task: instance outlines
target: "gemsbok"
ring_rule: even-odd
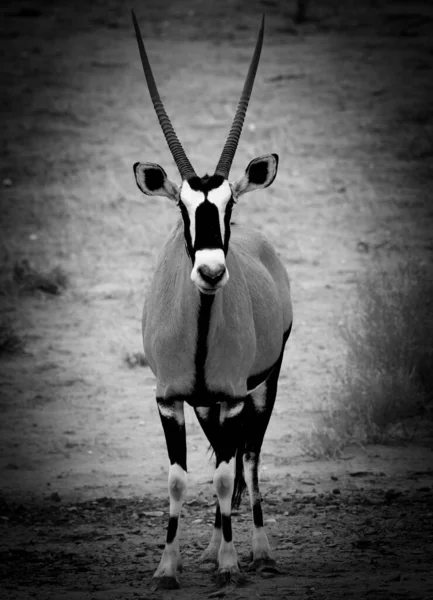
[[[254,190],[265,188],[275,180],[278,164],[278,155],[269,154],[256,158],[249,163],[243,176],[233,182],[227,181],[240,136],[260,57],[264,32],[264,17],[234,120],[214,174],[200,177],[196,174],[174,130],[159,95],[136,18],[132,12],[133,22],[147,85],[161,127],[182,179],[180,186],[169,180],[163,168],[156,163],[134,163],[134,173],[138,187],[146,195],[168,197],[180,210],[180,218],[163,247],[146,298],[143,316],[143,338],[145,355],[156,378],[156,400],[166,440],[170,464],[168,477],[169,515],[165,549],[154,576],[161,587],[179,587],[177,576],[181,566],[179,543],[179,519],[187,488],[187,453],[184,408],[185,402],[192,406],[216,457],[216,467],[213,480],[218,500],[212,537],[201,559],[217,563],[220,582],[235,579],[239,571],[238,558],[232,539],[231,511],[233,506],[238,506],[243,490],[248,487],[253,519],[251,569],[276,568],[264,527],[258,480],[258,463],[263,440],[274,405],[284,348],[292,327],[292,311],[289,280],[285,269],[272,246],[261,233],[231,223],[232,211],[241,195]]]

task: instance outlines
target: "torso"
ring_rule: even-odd
[[[230,276],[228,283],[213,296],[202,297],[190,278],[192,263],[185,250],[182,226],[179,224],[163,248],[147,298],[143,318],[143,335],[145,352],[157,380],[157,397],[183,397],[193,405],[206,405],[222,399],[244,397],[247,393],[247,380],[256,382],[277,362],[282,350],[284,333],[289,329],[292,319],[288,278],[284,268],[272,247],[260,233],[233,225],[226,263]]]

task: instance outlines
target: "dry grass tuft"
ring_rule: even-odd
[[[138,367],[145,367],[149,366],[149,364],[144,353],[140,352],[134,353],[126,353],[124,357],[124,361],[127,366],[132,369]]]
[[[389,443],[399,440],[408,440],[414,435],[416,418],[433,420],[433,279],[431,270],[426,266],[410,260],[390,270],[379,269],[369,274],[358,283],[358,299],[356,309],[340,330],[347,349],[345,366],[338,374],[337,383],[333,388],[319,427],[314,431],[305,445],[306,452],[314,456],[336,457],[347,444]]]
[[[46,272],[41,272],[37,270],[25,259],[24,259],[14,265],[13,272],[13,278],[20,290],[28,292],[40,291],[47,294],[58,295],[62,293],[68,286],[68,277],[61,267],[57,266]]]
[[[23,348],[23,342],[21,339],[16,333],[10,321],[6,319],[0,322],[0,355],[4,355],[11,354],[15,353],[19,351]]]

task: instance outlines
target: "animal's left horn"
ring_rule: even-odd
[[[265,18],[263,14],[261,26],[255,48],[241,96],[231,128],[226,142],[217,166],[215,173],[221,175],[227,179],[230,171],[241,133],[257,70],[258,66],[263,42]]]
[[[196,174],[176,134],[162,102],[160,97],[144,45],[138,23],[133,10],[132,11],[132,17],[144,72],[152,102],[168,145],[183,180],[196,176]]]

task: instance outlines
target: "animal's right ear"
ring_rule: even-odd
[[[137,185],[144,194],[152,196],[165,196],[177,203],[179,200],[179,190],[178,186],[169,180],[163,168],[157,164],[153,163],[140,163],[136,162],[133,167]]]

